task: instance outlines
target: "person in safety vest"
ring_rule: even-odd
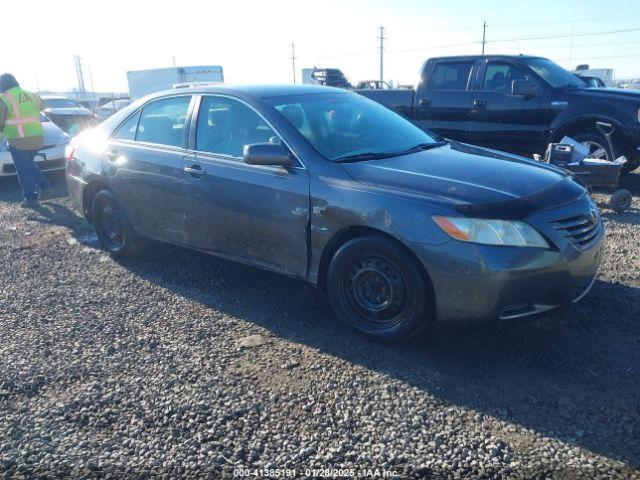
[[[37,95],[22,89],[13,75],[6,73],[0,76],[0,131],[2,135],[8,142],[9,148],[25,199],[22,203],[23,207],[33,208],[38,206],[41,193],[49,189],[50,185],[34,160],[38,152],[43,146],[43,128],[40,121],[40,111],[43,107],[41,99]]]

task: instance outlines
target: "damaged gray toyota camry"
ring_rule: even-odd
[[[171,243],[284,274],[315,284],[326,292],[338,316],[361,332],[386,341],[404,341],[437,322],[520,320],[578,302],[592,287],[600,260],[604,230],[597,208],[585,188],[563,170],[516,156],[440,139],[426,133],[395,113],[353,92],[316,86],[215,86],[176,89],[146,97],[114,115],[94,130],[79,135],[67,149],[67,182],[75,203],[94,227],[103,245],[114,256],[132,256],[150,239]]]

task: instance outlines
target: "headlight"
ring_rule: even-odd
[[[640,107],[639,107],[637,115],[637,119],[639,123],[640,121]]]
[[[535,229],[524,222],[470,218],[464,217],[450,217],[434,216],[433,220],[443,231],[453,238],[462,241],[481,244],[494,245],[549,248],[549,244]]]

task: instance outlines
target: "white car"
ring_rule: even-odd
[[[44,115],[42,113],[40,117],[44,132],[44,146],[39,152],[35,159],[41,170],[46,171],[64,170],[66,168],[65,151],[66,145],[69,141],[70,136],[61,129]],[[7,139],[0,138],[0,177],[16,175],[16,171],[8,147]]]
[[[95,113],[96,119],[100,122],[104,120],[123,108],[129,105],[132,102],[128,99],[114,99],[102,105],[96,109]]]

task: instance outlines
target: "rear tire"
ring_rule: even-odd
[[[144,245],[145,241],[135,232],[121,203],[112,191],[106,189],[98,192],[95,196],[92,203],[92,219],[98,237],[104,248],[114,257],[127,257],[132,256],[138,253]]]
[[[330,263],[327,275],[327,290],[332,307],[342,320],[364,334],[389,343],[403,342],[418,334],[435,321],[434,301],[431,286],[417,262],[392,240],[379,235],[370,235],[349,240],[337,250]]]

